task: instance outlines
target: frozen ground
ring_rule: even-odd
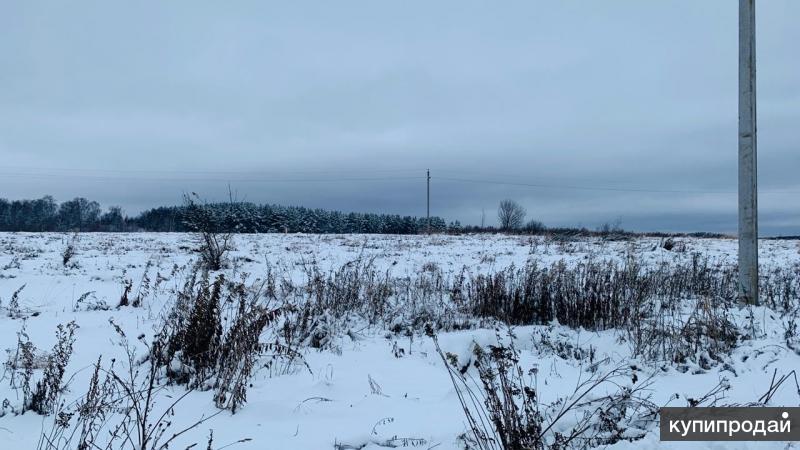
[[[411,447],[443,450],[464,448],[458,436],[466,431],[464,417],[447,370],[425,334],[397,334],[373,327],[363,327],[339,338],[334,350],[301,349],[308,368],[260,370],[254,375],[245,407],[234,414],[224,411],[185,435],[169,448],[183,448],[194,442],[204,449],[209,428],[214,431],[214,449],[247,438],[230,448],[255,449],[309,449]],[[0,348],[14,350],[23,322],[32,343],[42,352],[54,346],[56,325],[74,321],[78,324],[73,355],[65,372],[71,383],[63,399],[69,403],[84,394],[97,356],[126,360],[110,318],[130,336],[153,336],[161,312],[171,303],[189,265],[197,258],[193,236],[177,234],[84,234],[77,237],[76,254],[65,268],[61,253],[74,237],[67,234],[1,233],[0,238]],[[379,268],[395,278],[410,277],[432,262],[451,278],[465,269],[470,273],[491,273],[510,265],[523,266],[531,261],[576,263],[590,259],[623,260],[633,254],[653,265],[667,261],[688,260],[698,252],[721,264],[735,261],[736,241],[720,239],[680,239],[682,251],[666,251],[655,238],[643,238],[630,242],[606,242],[599,240],[554,241],[542,238],[483,236],[240,235],[226,271],[228,279],[260,277],[270,266],[300,284],[304,280],[303,266],[314,263],[324,270],[333,270],[358,258],[373,258]],[[516,327],[514,331],[523,366],[537,368],[536,383],[543,403],[570,396],[580,380],[590,376],[585,359],[565,357],[540,344],[544,339],[594,351],[601,371],[621,365],[636,365],[640,379],[653,378],[647,393],[656,405],[685,406],[689,398],[701,398],[721,384],[730,386],[718,399],[726,405],[756,402],[768,390],[772,374],[784,375],[800,368],[800,357],[788,347],[784,338],[787,319],[767,308],[755,309],[758,337],[740,343],[725,363],[704,371],[680,371],[671,366],[632,360],[630,347],[614,329],[600,332],[570,329],[559,325]],[[0,399],[8,399],[0,423],[0,449],[36,449],[41,432],[52,427],[53,419],[28,412],[19,416],[10,411],[21,402],[19,391],[11,388],[7,372],[0,384]],[[438,333],[442,349],[468,360],[473,343],[490,344],[496,341],[494,328]],[[660,444],[655,426],[642,441],[616,443],[612,448],[790,448],[790,443]],[[196,391],[175,406],[175,424],[187,424],[217,412],[210,391]],[[794,265],[800,258],[798,241],[763,241],[760,252],[763,270]],[[800,406],[800,393],[793,379],[781,385],[769,403],[778,406]],[[142,307],[116,308],[129,279],[133,296],[141,289],[144,275],[151,280]],[[183,386],[170,386],[161,392],[158,405],[165,407],[186,391]],[[744,328],[749,317],[742,311],[732,311],[732,320]],[[16,299],[16,314],[10,314],[11,296],[23,286]]]

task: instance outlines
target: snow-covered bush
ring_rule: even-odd
[[[230,282],[220,273],[210,282],[208,273],[195,270],[189,277],[171,309],[166,315],[151,348],[151,363],[163,368],[169,382],[186,385],[190,389],[215,389],[215,402],[218,407],[236,411],[246,402],[246,390],[255,367],[261,358],[301,360],[299,355],[290,345],[279,341],[277,331],[278,320],[289,307],[270,308],[264,300],[266,281],[248,285],[244,281]],[[273,341],[263,342],[262,338],[271,328]]]
[[[57,404],[49,428],[43,427],[36,450],[88,450],[92,449],[113,450],[166,450],[177,439],[223,411],[205,415],[181,428],[173,421],[178,405],[192,390],[187,390],[184,394],[168,400],[167,405],[161,405],[158,393],[163,389],[159,382],[159,366],[151,361],[142,360],[128,341],[124,332],[114,321],[109,322],[115,328],[127,353],[126,367],[119,367],[113,359],[107,367],[103,367],[102,356],[96,360],[86,393],[75,402]],[[149,344],[145,343],[151,350],[159,345],[158,341]],[[207,448],[212,448],[213,435],[209,435]],[[195,448],[199,443],[194,441],[188,448]]]
[[[18,392],[21,391],[22,395],[22,405],[19,407],[14,407],[9,400],[5,399],[3,409],[0,413],[0,416],[5,415],[7,409],[14,413],[23,412],[30,401],[32,390],[32,381],[35,369],[39,369],[43,365],[37,364],[37,360],[41,358],[37,354],[37,350],[35,346],[31,341],[26,329],[26,324],[24,321],[22,327],[17,333],[17,344],[15,348],[6,350],[7,354],[7,359],[4,365],[4,378],[8,375],[10,387]]]
[[[11,371],[11,387],[22,390],[22,404],[19,410],[23,415],[26,411],[32,411],[42,415],[51,414],[56,406],[56,402],[60,395],[66,388],[64,384],[64,377],[65,371],[73,352],[74,336],[77,325],[74,321],[64,325],[59,323],[56,333],[56,343],[49,354],[44,359],[37,355],[35,347],[30,341],[24,327],[18,334],[17,349],[9,351],[9,358],[6,364],[6,369]],[[34,369],[43,368],[43,374],[32,389],[31,385]]]
[[[511,450],[578,449],[611,445],[621,441],[632,442],[643,438],[655,423],[658,407],[649,400],[647,392],[652,380],[639,380],[635,367],[620,366],[602,374],[594,372],[585,380],[579,383],[572,394],[549,404],[542,403],[535,381],[538,372],[535,368],[527,369],[520,364],[520,353],[515,346],[516,337],[509,329],[507,342],[497,333],[498,345],[482,346],[474,343],[470,365],[462,366],[456,355],[443,352],[433,329],[429,328],[427,332],[449,374],[466,419],[468,430],[461,438],[467,450]],[[466,372],[471,370],[477,371],[477,380]],[[598,395],[595,391],[607,391],[611,388],[612,392]]]
[[[675,363],[680,371],[688,370],[687,364],[697,364],[699,370],[709,370],[714,364],[724,362],[739,341],[743,332],[730,320],[729,306],[723,301],[707,296],[683,304],[678,303],[667,306],[670,302],[656,302],[656,308],[641,315],[624,328],[632,348],[632,356],[641,357],[651,361]],[[687,312],[689,305],[693,305]]]
[[[213,271],[219,271],[223,266],[227,253],[233,248],[234,240],[234,230],[229,228],[226,223],[230,219],[229,215],[234,205],[232,200],[229,208],[223,209],[213,207],[200,201],[196,194],[192,196],[186,195],[184,199],[184,210],[183,221],[186,228],[197,234],[200,244],[199,251],[206,268]]]
[[[61,255],[62,259],[62,265],[65,267],[76,267],[76,264],[73,259],[77,253],[77,248],[79,240],[79,235],[76,231],[68,242],[62,251]]]

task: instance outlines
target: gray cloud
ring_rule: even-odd
[[[425,189],[422,177],[426,167],[433,170],[433,213],[476,224],[484,208],[491,222],[499,199],[516,198],[548,225],[592,225],[621,218],[625,226],[642,229],[735,231],[735,194],[599,191],[447,181],[441,178],[660,191],[736,191],[737,6],[726,0],[647,2],[618,0],[603,2],[290,2],[239,2],[225,5],[206,2],[18,2],[0,5],[0,154],[4,197],[29,197],[50,193],[63,200],[80,194],[134,212],[153,205],[178,202],[183,191],[198,191],[211,198],[225,196],[227,181],[246,199],[349,210],[423,214]],[[799,191],[800,141],[795,130],[800,113],[800,66],[795,47],[800,40],[800,4],[792,0],[772,0],[758,5],[759,113],[762,232],[800,233],[799,196],[774,191]]]

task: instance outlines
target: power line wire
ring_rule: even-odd
[[[0,175],[9,177],[40,178],[49,179],[54,177],[61,178],[93,180],[104,181],[150,181],[173,182],[225,182],[248,183],[315,183],[338,182],[361,182],[426,179],[424,176],[371,177],[316,178],[175,178],[153,177],[111,176],[84,175],[74,174],[21,173],[17,172],[8,173],[0,172]]]
[[[737,194],[737,191],[705,190],[686,190],[664,189],[634,188],[622,188],[602,186],[588,186],[533,183],[528,183],[479,179],[474,179],[450,177],[433,177],[431,178],[447,181],[470,183],[501,185],[549,189],[561,189],[576,190],[599,191],[630,192],[647,193],[663,193],[686,194],[719,194],[728,195]],[[770,190],[762,190],[761,193],[768,194],[800,194],[800,192],[794,191]]]
[[[95,168],[52,167],[16,166],[2,165],[0,170],[14,172],[20,171],[37,172],[99,172],[122,173],[146,173],[185,174],[209,174],[214,175],[218,174],[235,175],[266,176],[278,174],[341,174],[364,173],[389,173],[412,172],[417,173],[425,170],[417,168],[393,168],[393,169],[381,168],[345,169],[341,170],[325,169],[311,170],[279,170],[275,171],[263,170],[196,170],[174,169],[129,169]]]
[[[184,170],[94,169],[64,168],[45,169],[27,168],[13,171],[12,166],[0,166],[0,175],[7,177],[48,179],[55,178],[80,179],[102,181],[131,181],[184,182],[267,183],[326,183],[359,182],[383,182],[426,179],[426,176],[378,176],[356,177],[330,177],[273,178],[277,172],[272,173],[253,171],[198,171]],[[695,189],[657,189],[653,188],[597,186],[507,181],[473,178],[431,176],[431,179],[454,182],[511,186],[541,189],[555,189],[592,191],[674,194],[692,194],[735,195],[738,191]],[[213,174],[248,175],[242,178],[230,177],[178,177],[99,175],[76,173],[90,171],[115,173],[188,174]],[[340,172],[330,170],[326,171],[282,171],[281,174],[314,174],[359,173],[360,169]],[[387,172],[385,173],[418,172],[413,169],[378,169],[362,171],[362,173]],[[800,195],[799,191],[762,189],[760,193],[769,195],[776,194]],[[449,173],[468,173],[449,170],[440,170]]]

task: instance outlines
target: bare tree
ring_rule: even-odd
[[[77,231],[91,231],[91,229],[96,223],[101,212],[100,205],[96,202],[79,197],[72,200],[62,203],[59,208],[57,215],[59,221],[64,229]]]
[[[525,209],[518,203],[509,199],[501,201],[498,210],[498,218],[501,230],[513,230],[521,228],[524,222],[525,217],[527,213]]]

